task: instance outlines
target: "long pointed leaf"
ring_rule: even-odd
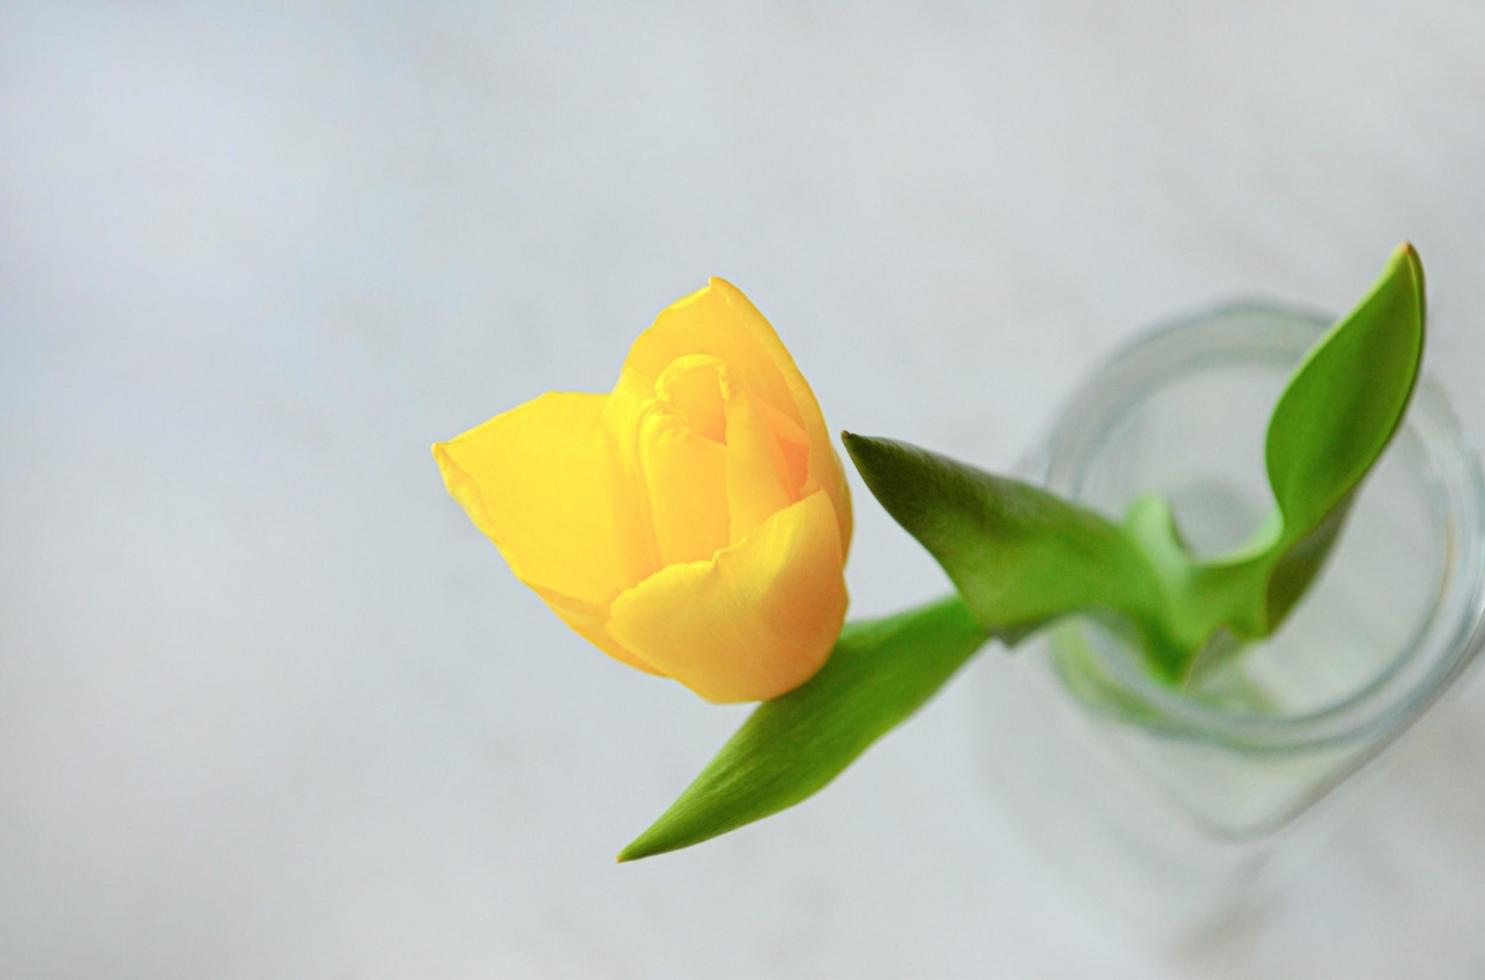
[[[826,666],[805,685],[788,694],[760,705],[705,769],[658,820],[619,854],[619,861],[629,861],[690,846],[791,807],[823,788],[874,742],[926,702],[989,637],[956,596],[893,616],[847,624]]]
[[[1275,630],[1316,575],[1335,540],[1355,492],[1398,430],[1417,381],[1424,347],[1426,311],[1422,262],[1410,243],[1398,248],[1369,294],[1322,338],[1297,370],[1271,416],[1266,441],[1266,467],[1284,527],[1263,598],[1264,620],[1269,631]]]
[[[1265,446],[1267,472],[1289,539],[1297,539],[1322,522],[1331,510],[1353,490],[1383,451],[1398,426],[1413,389],[1423,348],[1425,312],[1423,271],[1417,253],[1406,243],[1393,254],[1384,272],[1367,295],[1350,314],[1336,323],[1308,354],[1291,379],[1272,414]]]

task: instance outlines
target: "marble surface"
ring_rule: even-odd
[[[641,4],[286,5],[6,3],[0,10],[0,975],[11,977],[1480,977],[1485,968],[1485,687],[1478,676],[1407,742],[1367,805],[1273,904],[1200,942],[1156,948],[1066,890],[1011,833],[979,766],[978,695],[1006,661],[988,656],[815,801],[686,854],[618,868],[611,855],[668,802],[743,716],[608,662],[553,620],[443,494],[427,445],[548,388],[606,390],[631,337],[669,300],[721,273],[746,288],[786,337],[835,425],[898,435],[1001,468],[1014,464],[1087,370],[1146,324],[1222,298],[1260,294],[1338,309],[1368,284],[1394,243],[1411,237],[1428,263],[1434,324],[1429,360],[1478,438],[1485,429],[1485,12],[1479,4]],[[942,575],[873,505],[860,486],[850,582],[857,614],[879,613],[943,589]]]

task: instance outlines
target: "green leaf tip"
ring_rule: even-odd
[[[760,705],[677,800],[646,830],[618,854],[621,863],[691,846],[791,807],[822,789],[874,742],[903,721],[928,700],[989,637],[956,595],[891,616],[847,624],[829,660],[816,676],[797,690]]]

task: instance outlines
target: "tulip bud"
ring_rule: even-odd
[[[771,699],[804,683],[824,664],[840,630],[847,603],[843,570],[851,533],[850,501],[844,478],[812,391],[770,325],[737,288],[715,278],[706,287],[667,308],[633,345],[611,394],[548,393],[433,448],[448,489],[521,578],[574,630],[620,661],[679,681],[712,702]]]

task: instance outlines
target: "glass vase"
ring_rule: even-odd
[[[1460,680],[1485,643],[1485,492],[1478,454],[1468,445],[1443,392],[1424,379],[1417,390],[1403,426],[1362,489],[1326,567],[1280,631],[1223,670],[1181,688],[1147,674],[1136,653],[1092,619],[1070,619],[1030,640],[988,673],[989,762],[1002,804],[1059,867],[1110,905],[1158,926],[1162,936],[1189,936],[1263,896],[1337,825],[1394,742]],[[1265,476],[1263,446],[1268,416],[1293,368],[1328,325],[1326,318],[1276,306],[1252,304],[1221,308],[1155,331],[1113,357],[1077,394],[1026,469],[1031,478],[1117,518],[1140,492],[1157,491],[1171,500],[1184,536],[1199,552],[1220,553],[1244,543],[1273,505]]]

